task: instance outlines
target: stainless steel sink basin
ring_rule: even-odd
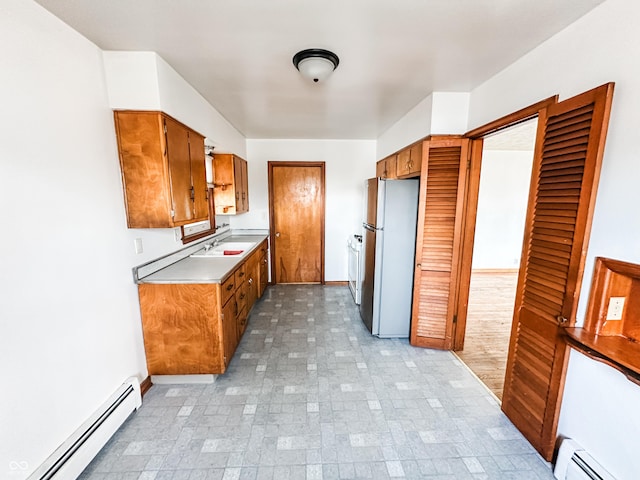
[[[254,242],[224,242],[207,250],[203,249],[191,255],[191,257],[238,257],[243,255],[256,244]]]

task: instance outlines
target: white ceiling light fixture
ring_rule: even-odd
[[[293,58],[293,63],[302,76],[317,83],[324,80],[330,76],[332,72],[336,69],[339,63],[339,59],[337,55],[327,50],[321,49],[306,49],[295,54]]]

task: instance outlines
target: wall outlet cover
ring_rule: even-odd
[[[625,301],[625,297],[610,297],[609,302],[607,313],[606,320],[621,320]]]

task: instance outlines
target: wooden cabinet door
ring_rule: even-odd
[[[190,162],[191,182],[192,188],[191,195],[193,203],[193,222],[202,221],[209,218],[209,211],[208,196],[206,180],[204,142],[204,137],[193,131],[189,131],[189,146]]]
[[[268,259],[266,253],[261,256],[259,263],[259,275],[258,294],[258,298],[261,298],[267,286],[268,280]]]
[[[406,148],[397,154],[397,158],[396,171],[397,177],[401,177],[409,175],[410,171],[411,171],[410,164],[411,159],[410,154],[411,153],[410,148]]]
[[[409,173],[409,175],[414,176],[420,175],[422,162],[423,147],[422,142],[419,142],[410,147]]]
[[[237,323],[238,309],[235,297],[231,297],[223,307],[222,310],[222,330],[224,349],[224,363],[226,368],[228,366],[232,358],[238,343],[238,336]]]
[[[376,167],[376,177],[386,179],[396,179],[396,159],[397,155],[394,154],[383,159],[377,162]]]
[[[235,201],[236,213],[244,213],[244,197],[242,189],[243,188],[242,175],[242,164],[243,160],[235,155],[233,159],[234,184],[235,194]]]
[[[386,178],[389,179],[396,179],[397,177],[397,155],[394,154],[394,155],[387,157],[386,162]]]
[[[543,109],[540,113],[524,242],[507,365],[502,406],[504,412],[546,460],[550,461],[553,455],[567,360],[567,349],[562,330],[574,323],[583,270],[613,91],[613,84],[606,85]]]
[[[164,120],[168,163],[171,187],[171,195],[173,206],[173,220],[176,225],[180,225],[188,222],[193,219],[193,204],[191,194],[191,161],[189,149],[189,134],[187,129],[181,124],[169,117],[164,116]]]
[[[243,212],[249,212],[249,200],[248,177],[248,164],[246,160],[242,160],[241,165],[241,196],[242,200]]]
[[[156,228],[173,226],[173,220],[170,215],[172,207],[169,172],[166,165],[164,123],[159,112],[141,112],[115,111],[114,117],[127,216],[128,228]]]
[[[425,142],[420,184],[420,198],[418,220],[416,251],[416,259],[410,340],[412,345],[443,349],[452,348],[456,294],[458,286],[465,191],[468,174],[468,140],[461,138],[433,138]]]
[[[272,280],[276,283],[324,283],[324,257],[325,179],[324,162],[269,162],[269,198],[271,214],[271,226]]]
[[[259,251],[255,251],[251,256],[247,262],[246,270],[247,274],[246,285],[247,283],[247,311],[249,312],[259,297],[258,293],[260,269],[260,259],[261,257]]]

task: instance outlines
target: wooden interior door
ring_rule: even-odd
[[[540,111],[522,258],[518,283],[502,406],[504,412],[546,460],[552,460],[556,438],[556,433],[567,360],[567,347],[562,334],[563,328],[574,324],[601,162],[613,91],[613,84],[607,84],[576,97],[544,108]]]
[[[416,249],[416,260],[410,340],[412,345],[431,348],[448,349],[452,347],[459,276],[464,204],[469,168],[468,153],[469,140],[464,138],[446,137],[433,137],[423,143],[423,149]]]
[[[269,162],[269,200],[270,210],[272,279],[273,283],[324,283],[324,234],[325,212],[325,162]]]

